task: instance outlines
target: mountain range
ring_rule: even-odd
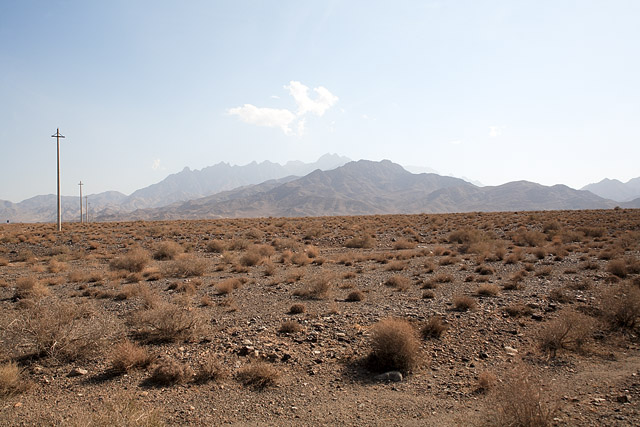
[[[629,180],[625,183],[624,183],[616,179],[608,179],[606,178],[599,182],[586,185],[582,190],[590,191],[595,194],[605,198],[620,202],[628,202],[640,198],[640,177]]]
[[[516,181],[497,186],[479,186],[459,178],[442,176],[435,173],[412,173],[387,159],[379,162],[363,160],[353,162],[344,157],[327,154],[314,163],[290,162],[284,165],[266,162],[237,166],[222,163],[200,170],[184,170],[148,187],[136,191],[129,196],[113,191],[90,196],[90,221],[197,219],[229,217],[306,216],[493,211],[580,209],[606,209],[616,207],[640,208],[640,197],[622,204],[610,197],[605,198],[586,190],[576,190],[563,185],[546,186],[526,181]],[[0,201],[0,219],[25,222],[53,222],[55,218],[56,195],[34,197],[19,203]],[[62,197],[63,220],[77,220],[79,216],[78,197]]]

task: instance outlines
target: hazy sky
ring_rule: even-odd
[[[0,199],[15,201],[56,191],[55,139],[50,137],[58,127],[66,137],[61,144],[63,195],[76,195],[80,179],[87,194],[114,189],[128,194],[185,168],[198,169],[224,161],[236,164],[267,160],[284,163],[289,160],[313,161],[328,151],[355,159],[390,160],[406,165],[428,166],[444,174],[463,176],[491,185],[524,179],[548,185],[562,183],[578,188],[606,177],[626,180],[640,175],[640,1],[602,0],[337,1],[305,0],[251,1],[23,0],[0,2]]]

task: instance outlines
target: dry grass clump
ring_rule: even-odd
[[[533,313],[533,309],[527,305],[519,303],[520,304],[516,304],[510,305],[505,308],[505,312],[511,317],[515,317],[528,316]]]
[[[300,314],[305,312],[306,311],[306,307],[304,304],[296,303],[291,306],[289,310],[289,314]]]
[[[65,262],[61,262],[53,258],[51,258],[48,263],[47,270],[50,273],[58,273],[64,271],[68,268],[68,266]],[[1,259],[0,261],[0,266],[1,264]]]
[[[192,369],[188,366],[173,359],[168,358],[164,358],[157,361],[152,368],[153,370],[151,375],[148,380],[149,383],[160,386],[165,386],[184,383],[192,379],[194,374]]]
[[[240,280],[236,278],[228,278],[216,284],[214,287],[216,291],[219,295],[225,295],[230,293],[234,290],[239,288],[243,284]]]
[[[0,266],[5,266],[9,265],[9,261],[8,259],[4,257],[0,257]]]
[[[468,296],[460,295],[454,297],[453,301],[454,309],[458,311],[463,311],[474,310],[477,306],[476,301],[472,298]]]
[[[207,252],[216,253],[222,253],[226,250],[226,246],[223,241],[217,240],[213,240],[209,242],[208,242],[206,246],[206,250]]]
[[[519,426],[542,427],[554,425],[553,419],[557,408],[544,402],[542,389],[539,383],[522,368],[518,368],[502,383],[496,388],[487,408],[486,421],[487,425],[503,427]]]
[[[580,349],[584,343],[594,331],[594,323],[593,319],[581,313],[570,311],[564,311],[555,319],[548,322],[540,332],[538,338],[539,349],[547,353],[552,357],[556,356],[558,350],[563,349]]]
[[[403,372],[409,372],[417,366],[419,361],[419,342],[415,331],[413,327],[407,320],[389,318],[380,321],[372,327],[371,347],[371,351],[367,358],[367,365],[371,370],[381,372],[393,370],[397,370]]]
[[[286,333],[284,334],[292,333],[296,333],[302,331],[302,326],[297,321],[289,320],[284,322],[283,322],[280,326],[278,330],[279,333]]]
[[[237,372],[236,377],[243,385],[257,389],[263,389],[276,384],[280,376],[280,371],[269,363],[260,361],[261,362],[254,362],[242,368]]]
[[[396,241],[392,244],[393,249],[398,250],[413,249],[415,248],[417,244],[406,239],[400,239]]]
[[[166,265],[164,271],[166,276],[171,277],[179,277],[183,278],[197,276],[202,276],[206,271],[208,267],[208,260],[201,258],[194,254],[182,254]]]
[[[402,291],[409,289],[411,285],[411,281],[406,276],[395,275],[390,277],[385,281],[385,285],[396,289]]]
[[[112,371],[119,373],[125,373],[135,369],[144,368],[148,366],[152,362],[153,358],[145,348],[137,344],[127,340],[125,340],[117,344],[113,349],[110,363]]]
[[[436,339],[441,337],[444,332],[448,329],[448,325],[446,324],[441,316],[432,316],[421,329],[420,332],[423,339]]]
[[[18,325],[18,332],[22,341],[21,346],[30,350],[37,356],[50,358],[63,361],[69,361],[86,359],[97,353],[103,346],[107,338],[107,331],[101,321],[95,315],[94,311],[88,305],[53,301],[46,301],[42,300],[23,315]]]
[[[212,381],[218,381],[226,375],[226,372],[223,366],[219,361],[217,357],[213,355],[208,355],[199,365],[198,369],[193,380],[197,383],[206,383]]]
[[[28,387],[28,383],[22,374],[21,370],[16,363],[12,362],[0,364],[0,398],[6,397],[24,392]]]
[[[347,248],[372,248],[375,244],[375,240],[368,234],[364,234],[361,236],[357,236],[350,239],[345,242],[344,246]]]
[[[362,291],[358,290],[353,290],[347,295],[346,300],[346,301],[351,302],[355,302],[362,301],[364,298],[364,294]]]
[[[160,303],[155,307],[134,313],[131,320],[132,326],[137,329],[136,334],[142,339],[148,342],[168,342],[187,341],[193,339],[200,330],[201,326],[201,320],[197,315],[171,303]]]
[[[637,325],[640,318],[640,289],[629,282],[624,282],[617,285],[604,293],[601,306],[604,317],[613,328],[625,328],[632,329]]]
[[[309,283],[307,284],[301,289],[294,291],[294,295],[306,298],[319,299],[323,299],[327,297],[331,289],[331,285],[332,275],[320,275],[311,279]]]
[[[31,298],[36,299],[49,295],[50,293],[49,289],[34,277],[23,277],[16,280],[14,298],[19,299]]]
[[[147,265],[151,262],[151,258],[149,252],[141,248],[136,248],[131,250],[124,255],[114,258],[110,263],[110,267],[115,270],[125,270],[131,272],[142,272]]]
[[[616,259],[611,261],[607,264],[606,271],[620,278],[626,278],[628,273],[627,268],[627,263],[622,259]]]
[[[153,255],[153,258],[157,260],[172,260],[176,258],[180,254],[184,252],[183,247],[178,243],[174,241],[164,241],[157,245]]]
[[[500,290],[500,289],[497,285],[491,284],[482,284],[476,289],[476,293],[478,296],[491,297],[497,296]]]
[[[408,265],[406,262],[400,261],[393,261],[388,263],[385,269],[385,270],[390,271],[400,271],[404,270],[407,266]]]
[[[302,252],[295,252],[291,257],[290,261],[295,265],[300,266],[304,266],[310,264],[312,260],[310,259],[306,253]]]

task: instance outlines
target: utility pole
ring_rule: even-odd
[[[78,185],[79,185],[80,191],[80,222],[82,225],[83,221],[83,209],[82,190],[82,186],[83,184],[81,180]]]
[[[59,131],[58,127],[56,133],[50,137],[56,137],[57,143],[57,231],[61,231],[62,227],[61,216],[61,206],[60,183],[60,146],[59,142],[60,138],[65,138]]]

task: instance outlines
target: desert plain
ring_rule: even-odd
[[[241,219],[64,224],[62,233],[52,224],[0,224],[0,425],[378,425],[383,426],[440,425],[638,425],[640,421],[640,209]]]

